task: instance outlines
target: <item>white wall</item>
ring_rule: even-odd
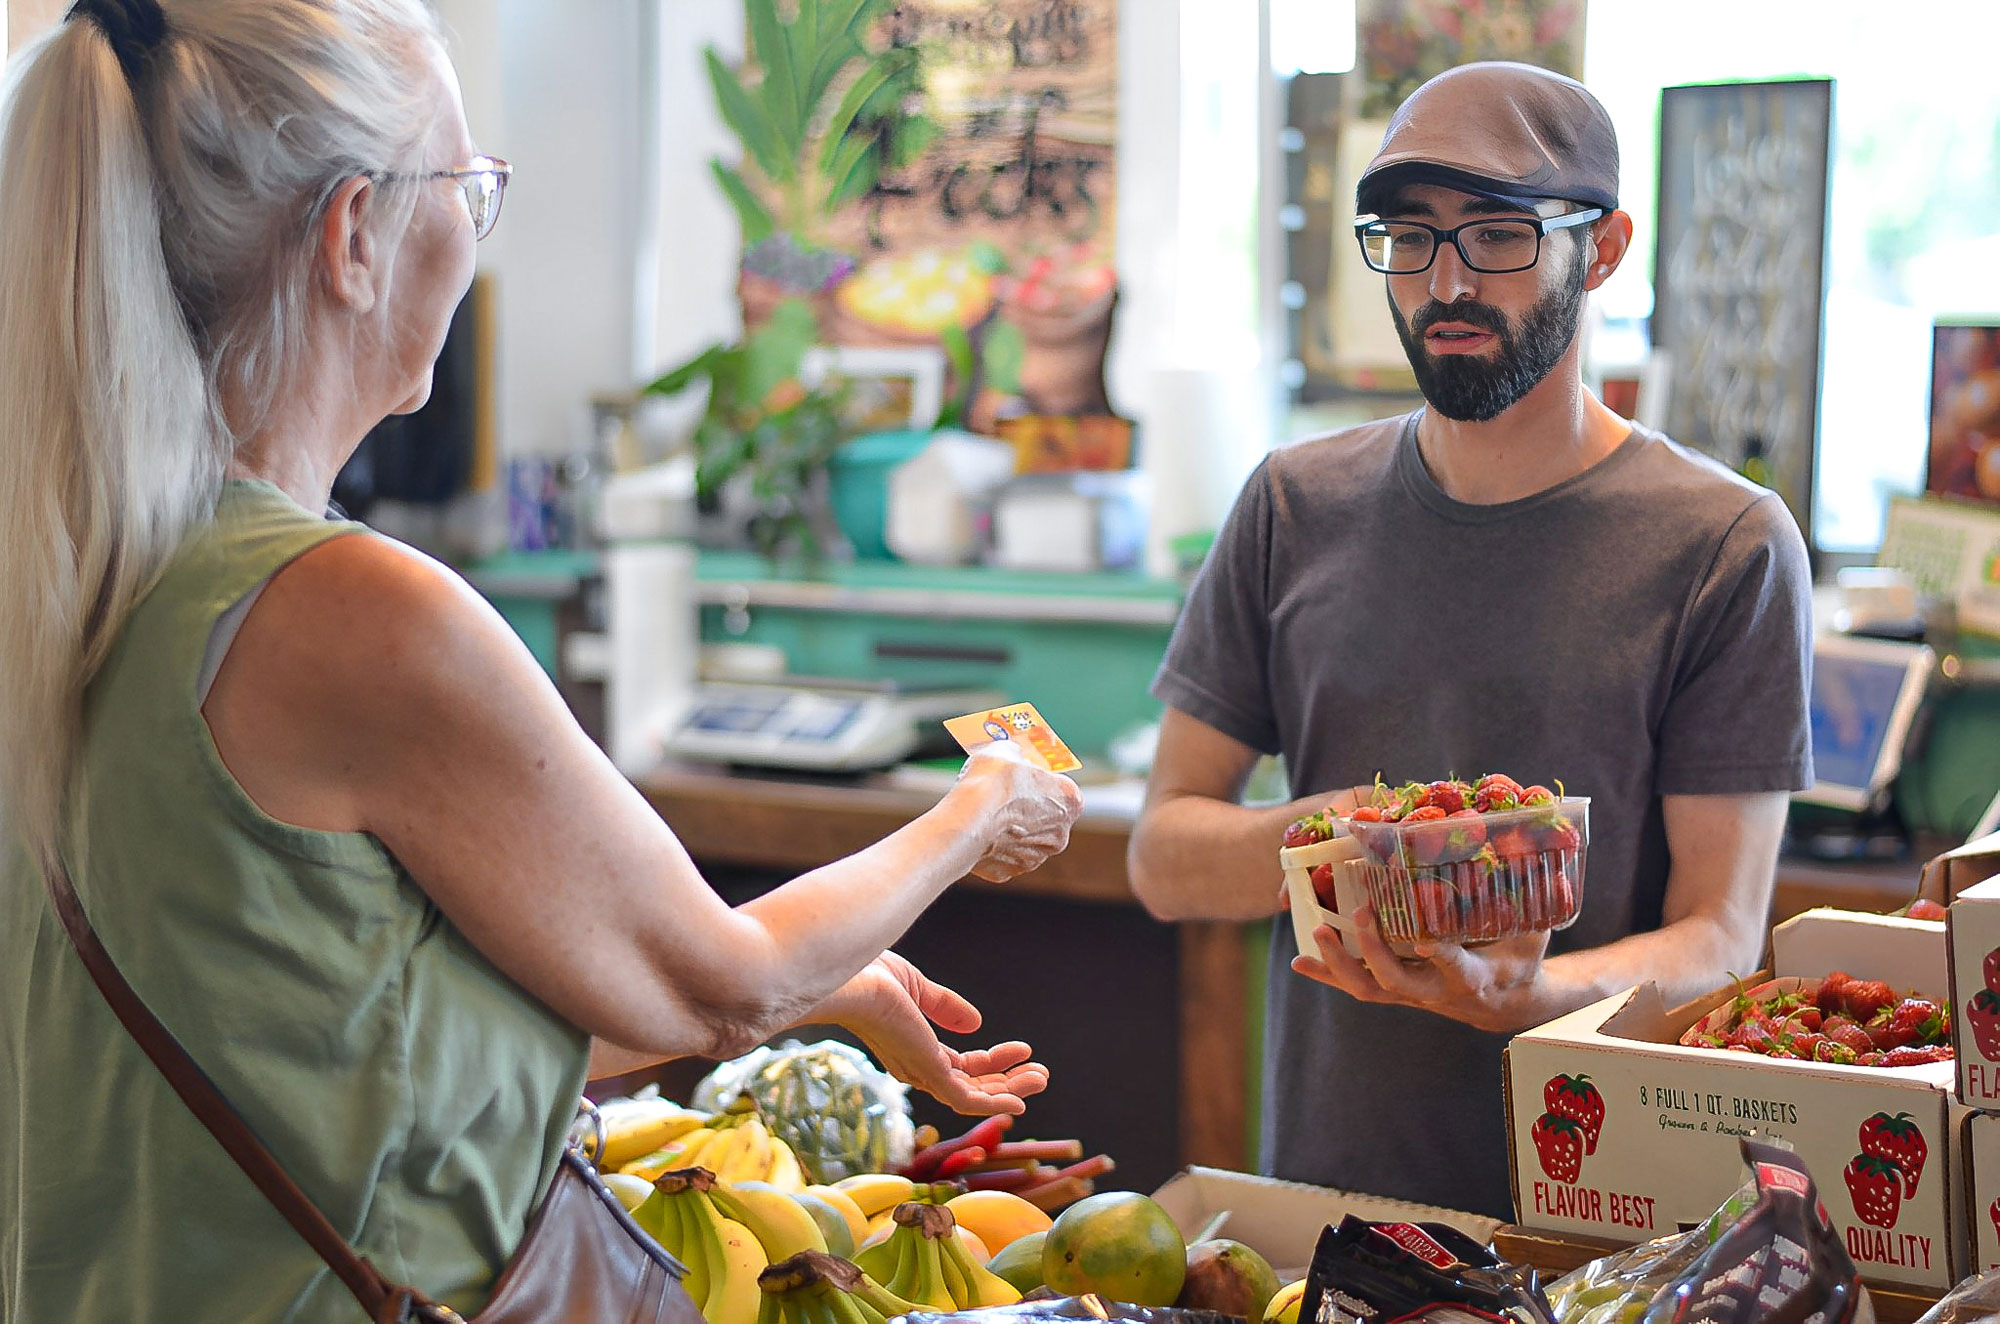
[[[639,371],[634,350],[641,227],[648,174],[640,107],[650,6],[679,9],[681,0],[439,0],[439,11],[450,30],[473,133],[482,149],[511,160],[515,168],[500,226],[481,246],[481,266],[497,278],[500,303],[498,359],[500,448],[504,455],[561,453],[585,442],[586,403],[594,392],[630,389]]]

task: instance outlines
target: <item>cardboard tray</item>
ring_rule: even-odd
[[[1183,1237],[1192,1238],[1222,1212],[1228,1215],[1212,1234],[1245,1243],[1269,1261],[1283,1283],[1303,1278],[1322,1229],[1350,1213],[1372,1221],[1442,1222],[1486,1243],[1501,1223],[1481,1215],[1214,1168],[1191,1166],[1168,1180],[1152,1195],[1172,1216]]]

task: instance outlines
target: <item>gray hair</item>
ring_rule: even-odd
[[[128,76],[102,27],[75,16],[17,55],[0,124],[0,567],[0,818],[31,852],[53,846],[79,751],[82,694],[128,616],[191,528],[212,515],[234,446],[261,423],[299,358],[315,265],[314,236],[326,202],[346,178],[401,167],[421,151],[436,105],[423,68],[438,27],[421,0],[164,0],[165,35]],[[408,190],[388,196],[367,222],[386,236],[399,236],[414,205]]]

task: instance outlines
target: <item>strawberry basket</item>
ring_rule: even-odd
[[[1588,797],[1565,797],[1554,803],[1469,817],[1415,822],[1356,822],[1348,825],[1362,845],[1362,854],[1342,866],[1374,907],[1382,937],[1393,942],[1487,942],[1521,934],[1564,929],[1579,916],[1588,838]]]
[[[1382,939],[1399,955],[1412,955],[1416,944],[1434,942],[1470,944],[1567,927],[1579,914],[1589,826],[1587,797],[1557,797],[1537,786],[1536,803],[1520,805],[1517,785],[1500,778],[1506,785],[1481,803],[1505,807],[1472,809],[1476,789],[1460,783],[1411,784],[1397,791],[1378,787],[1377,802],[1342,817],[1330,811],[1295,822],[1279,855],[1287,879],[1296,936],[1302,953],[1316,954],[1310,931],[1321,922],[1346,932],[1362,904],[1373,907]],[[1455,809],[1409,808],[1418,795]],[[1386,806],[1397,818],[1380,817]]]

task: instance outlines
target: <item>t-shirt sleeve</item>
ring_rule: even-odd
[[[1269,693],[1269,576],[1272,548],[1273,509],[1267,460],[1250,476],[1192,585],[1150,692],[1162,701],[1261,753],[1277,753],[1278,735]]]
[[[1808,705],[1812,638],[1810,571],[1804,542],[1788,510],[1775,494],[1767,494],[1750,505],[1723,538],[1712,568],[1689,607],[1682,648],[1660,730],[1655,777],[1659,794],[1719,794],[1801,790],[1813,782]]]

